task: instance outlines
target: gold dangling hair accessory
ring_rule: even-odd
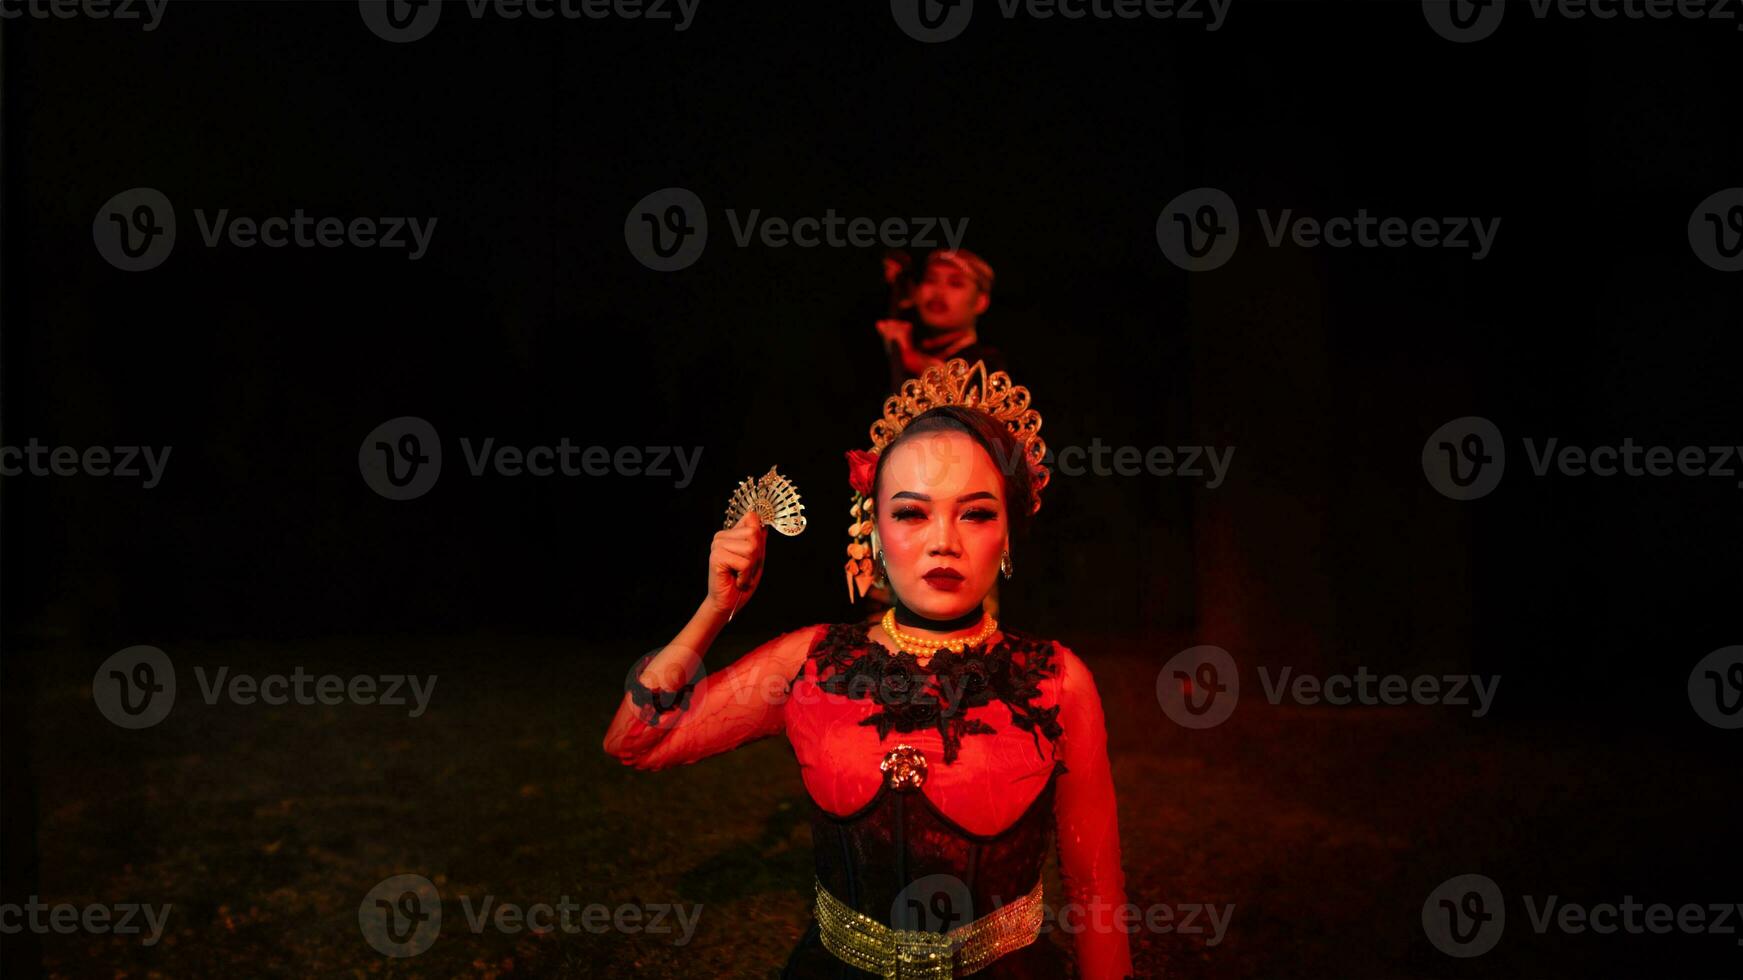
[[[850,450],[847,455],[854,494],[845,569],[850,603],[867,594],[874,579],[870,535],[875,524],[871,484],[879,455],[916,418],[928,410],[948,404],[976,409],[1005,424],[1017,442],[1030,473],[1033,496],[1032,512],[1040,509],[1041,493],[1051,475],[1042,462],[1047,450],[1039,434],[1043,418],[1030,405],[1030,393],[1002,371],[988,373],[983,362],[953,358],[943,364],[929,367],[920,377],[906,381],[898,394],[885,400],[882,417],[870,426],[871,450]],[[1011,461],[995,460],[996,465],[1008,465]]]

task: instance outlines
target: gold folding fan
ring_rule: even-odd
[[[747,478],[738,485],[729,503],[723,528],[730,529],[749,511],[755,511],[763,523],[786,536],[796,536],[805,529],[807,523],[799,493],[790,481],[776,472],[776,466],[759,478]]]

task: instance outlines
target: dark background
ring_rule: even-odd
[[[1431,32],[1417,3],[1235,3],[1221,31],[1169,21],[1004,21],[986,1],[967,33],[942,45],[913,42],[881,5],[709,5],[686,33],[645,22],[473,20],[453,4],[429,38],[394,46],[370,33],[353,4],[172,3],[159,29],[79,20],[4,23],[3,441],[174,447],[164,481],[17,476],[3,483],[4,664],[13,746],[34,684],[83,677],[122,646],[339,636],[540,635],[618,647],[624,665],[673,634],[701,597],[707,543],[735,482],[778,463],[804,493],[813,525],[801,538],[772,540],[769,576],[732,628],[748,637],[851,616],[840,575],[849,497],[842,452],[867,446],[885,372],[871,325],[882,305],[876,249],[736,247],[726,214],[968,217],[967,246],[989,258],[1000,278],[981,330],[1035,395],[1050,445],[1236,446],[1227,484],[1157,477],[1056,477],[1004,595],[1006,621],[1040,633],[1169,658],[1183,636],[1297,670],[1474,671],[1504,676],[1498,713],[1674,737],[1690,754],[1735,760],[1735,740],[1698,722],[1683,692],[1692,663],[1740,637],[1743,519],[1736,479],[1532,477],[1521,440],[1709,447],[1743,442],[1739,278],[1701,264],[1684,231],[1696,203],[1743,180],[1735,23],[1536,21],[1518,4],[1494,38],[1457,46]],[[1478,263],[1465,250],[1266,248],[1256,209],[1316,216],[1501,217],[1494,252]],[[243,215],[436,216],[430,250],[205,248],[192,210]],[[469,476],[458,438],[512,445],[703,446],[698,478]],[[1419,462],[1429,432],[1465,414],[1492,419],[1508,439],[1508,476],[1490,497],[1462,504],[1432,490]],[[1243,244],[1226,267],[1190,275],[1156,247],[1156,215],[1180,191],[1221,187],[1242,207]],[[92,247],[91,219],[111,195],[143,185],[165,193],[181,224],[174,254],[150,273],[121,273]],[[443,438],[444,476],[419,500],[384,500],[360,478],[357,447],[377,424],[402,414],[427,418]],[[709,247],[687,270],[650,272],[624,246],[624,219],[639,198],[668,185],[690,188],[710,209]],[[27,800],[33,778],[6,752],[11,800]]]

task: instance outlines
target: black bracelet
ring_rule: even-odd
[[[628,677],[627,688],[633,703],[644,710],[642,716],[645,723],[657,726],[662,715],[670,711],[687,709],[695,684],[694,679],[675,691],[648,688],[640,682],[640,675],[657,651],[645,655],[636,662]]]

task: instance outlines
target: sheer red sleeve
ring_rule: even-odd
[[[698,677],[701,660],[694,658],[683,667],[683,678],[669,678],[654,688],[636,690],[636,680],[649,657],[638,660],[629,677],[630,685],[604,737],[604,752],[637,769],[651,770],[689,764],[754,740],[782,733],[790,680],[799,670],[823,625],[793,630],[759,646],[719,672]],[[682,689],[693,684],[685,697]]]
[[[1123,928],[1119,911],[1127,902],[1122,866],[1116,799],[1106,748],[1107,736],[1101,701],[1091,673],[1081,659],[1062,645],[1058,645],[1062,683],[1059,720],[1063,729],[1063,759],[1068,770],[1058,777],[1055,811],[1061,875],[1067,903],[1060,909],[1061,927],[1073,929],[1079,977],[1089,980],[1116,980],[1134,975],[1128,934]]]

